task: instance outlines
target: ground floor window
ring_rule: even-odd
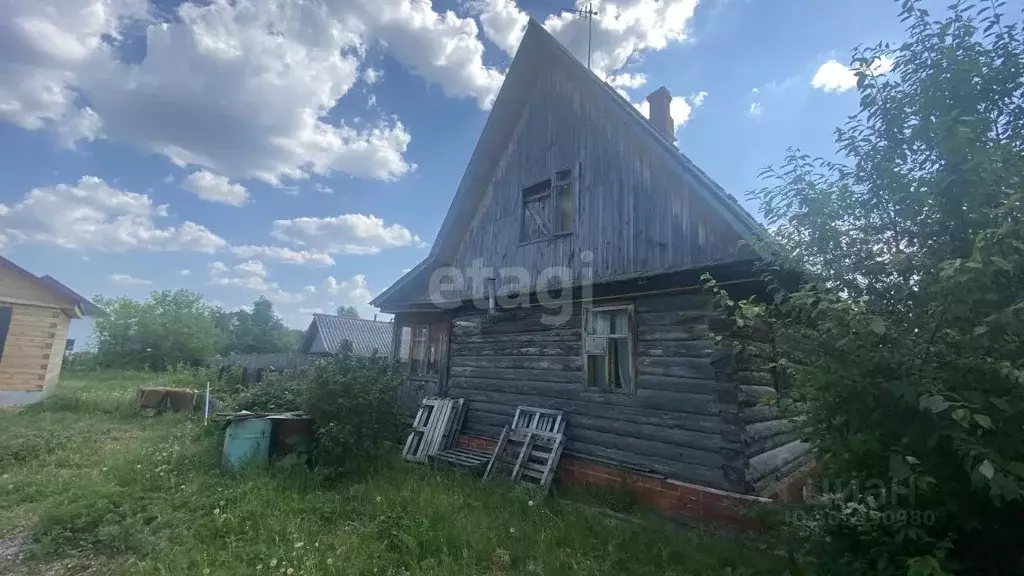
[[[435,376],[439,375],[442,350],[442,344],[447,323],[438,323],[407,325],[401,327],[398,352],[397,356],[400,362],[407,370],[410,376]]]
[[[584,358],[585,380],[587,387],[615,392],[631,392],[635,390],[634,331],[633,310],[631,306],[612,306],[587,309],[584,315]]]

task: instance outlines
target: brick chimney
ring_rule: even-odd
[[[649,120],[656,130],[662,134],[668,141],[674,143],[676,139],[674,135],[674,122],[671,116],[670,109],[670,105],[672,97],[669,91],[663,85],[646,97],[649,106]]]

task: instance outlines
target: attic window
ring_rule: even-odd
[[[556,172],[551,178],[525,188],[522,195],[522,209],[520,242],[530,242],[573,232],[574,202],[574,193],[577,169],[569,168]]]

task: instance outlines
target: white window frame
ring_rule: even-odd
[[[525,244],[548,240],[560,236],[573,234],[576,227],[576,216],[578,209],[580,164],[576,164],[552,172],[550,178],[531,184],[521,190],[519,201],[519,244]],[[535,238],[527,238],[523,236],[524,229],[523,224],[526,217],[526,195],[536,187],[547,185],[546,198],[549,209],[549,234]],[[566,184],[570,185],[570,222],[568,230],[559,230],[561,213],[556,192],[556,187]],[[568,175],[562,177],[558,175],[568,173]]]
[[[635,394],[637,387],[636,352],[636,326],[634,306],[630,304],[619,304],[596,307],[584,307],[583,312],[582,333],[583,385],[587,391],[597,391],[622,394]],[[626,343],[626,352],[628,364],[628,381],[623,383],[623,388],[602,387],[590,385],[590,356],[607,356],[607,340],[614,340]],[[625,334],[593,335],[588,334],[592,316],[596,313],[621,311],[626,310],[627,326]],[[605,375],[605,381],[611,383],[612,377],[610,372],[611,363],[606,361],[605,366],[608,371]],[[601,340],[603,340],[605,353],[588,353],[601,349]]]

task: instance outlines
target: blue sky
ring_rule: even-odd
[[[143,0],[9,0],[0,9],[0,201],[0,252],[33,272],[52,274],[81,293],[142,297],[155,288],[191,288],[229,309],[244,305],[265,293],[290,325],[305,326],[311,312],[351,303],[370,316],[369,300],[426,255],[460,179],[528,17],[537,19],[583,59],[587,24],[558,12],[567,3],[531,0],[412,1],[408,0],[242,0],[232,3],[148,3]],[[756,170],[780,159],[789,145],[823,156],[833,154],[832,129],[857,109],[848,63],[853,46],[903,39],[892,0],[825,1],[819,0],[606,0],[595,4],[594,68],[633,103],[663,84],[673,93],[679,147],[754,212],[744,193],[757,185]],[[78,322],[72,335],[87,338],[89,324]]]

